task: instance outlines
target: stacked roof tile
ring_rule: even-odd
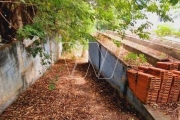
[[[157,68],[155,67],[142,67],[144,66],[138,67],[138,70],[135,70],[131,69],[127,71],[128,83],[130,88],[134,93],[142,102],[146,104],[149,103],[161,103],[174,102],[178,101],[180,92],[180,71],[176,71],[178,70],[180,65],[179,63],[163,62],[158,62],[157,64]]]

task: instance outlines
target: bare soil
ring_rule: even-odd
[[[113,88],[103,79],[98,79],[95,74],[92,66],[89,67],[88,63],[82,63],[75,64],[75,61],[70,61],[60,60],[53,66],[38,80],[31,86],[30,86],[28,90],[21,94],[16,101],[3,112],[0,116],[0,120],[27,120],[31,119],[46,120],[83,120],[81,119],[90,120],[144,120],[134,108],[124,99],[120,97],[117,91]],[[73,69],[74,68],[75,65],[77,69]],[[87,68],[89,68],[88,73]]]
[[[165,115],[163,116],[169,115],[171,120],[180,120],[180,101],[172,103],[157,104],[149,104],[149,105],[152,109],[158,113],[159,112],[161,112]]]

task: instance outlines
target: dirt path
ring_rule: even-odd
[[[74,65],[75,65],[73,61],[67,61],[68,69],[64,60],[60,60],[50,69],[33,85],[25,92],[9,107],[0,115],[0,120],[9,120],[15,119],[17,120],[22,119],[27,120],[31,119],[46,120],[83,120],[81,119],[90,120],[139,120],[143,119],[125,100],[120,98],[118,92],[111,87],[105,80],[98,80],[95,75],[92,67],[90,65],[89,71],[85,78],[87,68],[90,64],[86,63],[77,64],[75,71],[73,71]],[[68,70],[74,73],[74,76],[69,76]]]

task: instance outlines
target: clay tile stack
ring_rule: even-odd
[[[134,93],[142,102],[146,104],[147,103],[155,103],[157,99],[158,93],[159,88],[160,90],[160,80],[162,80],[158,77],[155,77],[155,76],[134,70],[130,69],[132,70],[128,70],[127,73],[129,86],[130,88]]]
[[[157,102],[160,103],[167,103],[168,99],[169,92],[171,87],[172,79],[172,73],[166,70],[165,70],[158,68],[152,67],[148,69],[148,73],[156,76],[161,77],[161,87],[159,93]]]
[[[180,62],[176,62],[175,64],[177,64],[177,70],[179,70],[180,72]]]
[[[174,102],[178,101],[180,86],[180,77],[178,75],[174,74],[173,73],[173,78],[171,88],[168,99],[168,102],[172,103],[170,102]]]
[[[172,72],[175,74],[179,75],[180,77],[180,71],[173,70]]]
[[[174,70],[174,64],[170,62],[157,62],[156,67],[167,70]]]
[[[179,62],[175,62],[173,63],[174,65],[174,70],[179,70],[180,64]]]
[[[173,70],[172,72],[177,75],[180,76],[180,71],[177,71]],[[178,84],[179,92],[179,96],[178,101],[180,101],[180,79],[179,81],[179,86]],[[179,65],[180,65],[180,64],[179,63]],[[180,69],[179,68],[179,70],[180,70]]]
[[[162,100],[160,95],[158,97],[158,102],[163,103],[167,103],[168,98],[170,89],[171,89],[172,79],[173,77],[171,72],[168,72],[168,77],[164,77],[162,80],[161,84],[161,88],[159,92],[159,94],[163,93],[162,94]]]
[[[128,80],[129,86],[130,88],[139,99],[144,103],[153,103],[157,102],[158,103],[177,102],[180,98],[180,70],[180,62],[158,62],[157,64],[157,68],[155,67],[149,67],[139,66],[137,70],[133,70],[133,69],[127,71]]]
[[[160,89],[160,85],[157,85],[155,84],[158,79],[160,82],[160,78],[156,78],[156,77],[142,72],[138,72],[137,80],[136,89],[136,94],[143,103],[155,103],[157,99],[158,91]]]
[[[180,63],[176,62],[157,62],[156,67],[167,70],[178,70],[179,66]]]
[[[132,69],[131,69],[127,71],[128,81],[129,88],[134,92],[135,92],[136,83],[137,75],[137,71]]]

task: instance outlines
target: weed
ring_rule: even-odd
[[[59,79],[59,75],[56,75],[54,79],[50,80],[49,81],[49,90],[54,90],[56,87],[56,83]]]
[[[139,54],[139,55],[135,53],[129,52],[131,53],[127,54],[128,55],[124,57],[124,59],[125,61],[130,63],[134,63],[135,66],[138,66],[146,62],[147,62],[147,60],[145,56],[143,55],[145,54]]]
[[[49,90],[54,90],[55,88],[55,84],[51,84],[53,83],[49,84]]]
[[[113,43],[118,47],[120,47],[122,45],[121,41],[115,40],[113,38]]]
[[[139,59],[141,63],[143,63],[147,62],[147,60],[145,56],[143,55],[145,54],[139,54],[139,58],[141,59]]]
[[[49,90],[54,90],[55,88],[56,81],[53,79],[54,80],[49,80]]]
[[[127,56],[126,55],[124,59],[126,60],[124,61],[133,61],[137,59],[138,55],[134,53],[130,52]]]

